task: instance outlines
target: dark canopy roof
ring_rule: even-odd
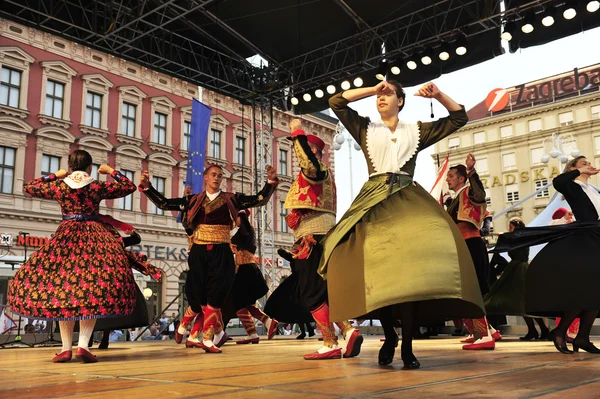
[[[272,99],[280,108],[286,108],[292,95],[301,97],[296,112],[309,112],[325,108],[327,95],[307,103],[301,99],[302,94],[333,84],[338,85],[344,80],[361,76],[365,84],[373,84],[382,59],[401,68],[401,73],[395,79],[406,85],[418,84],[448,72],[470,66],[501,54],[500,35],[504,21],[513,20],[520,24],[527,13],[534,13],[540,17],[547,7],[557,7],[559,15],[568,0],[405,0],[401,1],[381,0],[102,0],[98,1],[70,0],[37,1],[33,0],[2,0],[0,16],[48,31],[108,53],[140,63],[146,66],[241,100]],[[542,43],[598,25],[600,12],[586,14],[585,5],[589,1],[579,0],[579,13],[586,18],[575,19],[566,29],[538,29],[532,39],[522,35],[511,43],[511,50]],[[268,61],[268,67],[253,67],[245,58],[258,54]],[[468,52],[461,58],[454,53],[458,40],[466,40]],[[431,52],[433,63],[426,67],[419,61],[424,52]],[[450,60],[443,62],[436,56],[445,47],[449,48]],[[418,69],[409,70],[405,64],[414,55],[417,59]]]

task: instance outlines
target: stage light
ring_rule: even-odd
[[[525,16],[524,20],[524,24],[522,25],[521,30],[523,33],[528,34],[534,31],[535,14],[531,13],[530,13]]]
[[[379,62],[378,70],[375,76],[376,78],[377,79],[381,81],[385,80],[388,68],[388,62],[384,60],[383,60]]]
[[[362,86],[363,85],[363,81],[362,78],[358,77],[354,79],[353,83],[356,88],[357,86],[357,88]]]
[[[541,21],[544,26],[548,27],[552,26],[555,22],[555,15],[556,11],[554,7],[550,6],[545,9],[545,11],[544,16]]]
[[[324,94],[323,90],[319,89],[318,88],[315,92],[315,96],[318,98],[322,98],[324,95]]]
[[[294,97],[292,97],[291,100],[291,104],[294,105],[298,105],[299,103],[299,102],[298,98]]]
[[[466,54],[467,52],[467,42],[465,34],[461,34],[457,40],[456,43],[456,47],[455,51],[457,55],[462,56]]]
[[[328,85],[326,89],[329,94],[334,94],[336,92],[336,88],[335,85]]]
[[[417,58],[414,53],[408,60],[406,64],[407,66],[410,70],[415,70],[418,66],[417,61],[416,63]]]
[[[349,90],[351,87],[351,85],[349,81],[343,81],[341,84],[341,88],[344,90]]]
[[[591,13],[598,11],[600,8],[600,1],[594,0],[587,3],[586,10]]]
[[[309,93],[305,93],[303,96],[304,101],[309,102],[310,102],[312,98],[310,94]]]
[[[424,50],[421,57],[421,61],[423,65],[431,65],[432,61],[433,50],[430,48],[428,48]]]
[[[390,70],[391,73],[395,75],[399,75],[401,72],[400,68],[397,66],[392,66]]]
[[[503,33],[501,34],[501,38],[506,41],[511,41],[516,27],[515,23],[511,21],[512,22],[507,22],[504,27]]]
[[[577,5],[577,1],[567,1],[566,5],[565,3],[565,8],[563,12],[563,17],[568,20],[570,20],[576,17],[577,13],[576,7]]]
[[[440,51],[438,56],[440,60],[445,61],[446,61],[450,58],[450,54],[451,50],[449,43],[445,42],[442,42],[442,44],[440,48]]]

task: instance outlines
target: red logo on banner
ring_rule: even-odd
[[[500,111],[505,108],[508,104],[509,100],[508,90],[500,88],[496,88],[489,93],[486,98],[485,103],[488,111],[492,112],[496,112]]]

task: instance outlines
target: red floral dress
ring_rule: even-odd
[[[8,301],[14,312],[32,318],[51,320],[78,320],[131,314],[134,307],[136,286],[128,257],[121,242],[102,222],[95,220],[64,220],[65,215],[84,215],[88,219],[97,217],[101,200],[119,198],[135,192],[136,186],[128,178],[115,171],[110,175],[116,180],[112,182],[93,181],[78,188],[72,188],[65,181],[57,180],[54,174],[25,183],[23,191],[35,197],[55,200],[61,205],[63,220],[49,241],[37,250],[16,273],[9,286]],[[85,174],[84,178],[91,179]]]

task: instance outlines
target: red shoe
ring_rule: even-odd
[[[276,320],[272,319],[271,318],[271,323],[269,327],[268,332],[267,339],[269,340],[273,339],[274,336],[277,330],[277,327],[278,323]],[[256,343],[258,343],[257,341]]]
[[[304,355],[304,359],[307,360],[316,360],[337,359],[341,359],[342,355],[341,348],[337,348],[324,353],[320,353],[316,351],[312,353]]]
[[[227,333],[225,332],[222,337],[219,341],[215,343],[215,346],[218,348],[222,347],[227,341],[229,337]]]
[[[475,342],[475,338],[473,337],[469,337],[465,339],[460,341],[460,343],[471,344]]]
[[[380,338],[380,342],[385,342],[386,340],[386,338]]]
[[[177,344],[181,344],[183,340],[183,335],[179,333],[177,329],[176,328],[174,335],[174,339]]]
[[[62,363],[70,361],[72,358],[72,350],[66,350],[56,355],[52,360],[53,363]]]
[[[495,348],[495,343],[492,339],[492,341],[475,344],[464,345],[462,349],[465,350],[494,350]]]
[[[186,339],[185,347],[188,348],[204,348],[201,346],[201,342],[191,341],[188,339],[187,341]]]
[[[500,333],[501,332],[497,331],[492,334],[492,337],[495,342],[501,341],[503,337]]]
[[[355,329],[352,333],[350,337],[347,342],[345,353],[343,355],[344,358],[350,358],[359,355],[363,341],[363,338],[359,331]]]
[[[247,338],[240,340],[236,341],[236,344],[258,344],[260,339],[259,337],[253,337],[255,338],[247,339]]]
[[[96,357],[87,350],[83,348],[77,348],[76,353],[76,358],[80,359],[85,363],[94,363],[98,361]]]
[[[206,345],[202,342],[200,342],[199,345],[200,348],[204,349],[206,353],[222,353],[222,352],[218,347],[214,346],[208,346]]]

